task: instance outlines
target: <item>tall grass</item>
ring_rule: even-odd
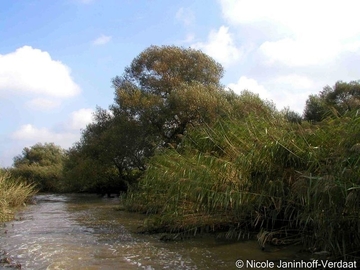
[[[148,168],[137,189],[127,195],[125,203],[129,210],[144,212],[150,215],[146,225],[149,231],[187,232],[196,233],[202,231],[222,231],[229,237],[243,237],[252,233],[257,234],[260,243],[286,244],[300,242],[313,251],[325,250],[331,252],[333,256],[348,259],[360,255],[360,118],[355,114],[349,114],[340,118],[330,118],[317,125],[307,123],[297,124],[288,122],[281,114],[249,110],[243,113],[218,121],[216,125],[199,128],[188,133],[179,149],[169,149],[161,152],[152,159]]]
[[[23,182],[18,179],[14,179],[8,173],[0,171],[0,222],[11,220],[14,216],[14,212],[17,208],[21,206],[31,197],[37,192],[34,188],[34,185]]]

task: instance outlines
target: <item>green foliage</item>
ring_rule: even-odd
[[[128,194],[125,203],[129,210],[140,211],[151,215],[147,222],[148,229],[155,231],[190,232],[195,233],[203,230],[218,231],[227,231],[227,235],[241,237],[246,231],[259,232],[259,242],[272,241],[285,244],[301,241],[312,250],[324,250],[331,251],[333,256],[342,256],[348,259],[358,254],[360,245],[359,228],[358,224],[360,215],[358,195],[360,174],[359,144],[360,140],[360,119],[355,112],[347,113],[341,118],[324,120],[321,124],[315,126],[305,122],[301,125],[287,121],[282,114],[262,114],[262,109],[245,114],[238,113],[242,117],[219,120],[215,126],[203,126],[187,134],[180,148],[170,149],[155,156],[151,161],[148,169],[139,183],[139,189]]]
[[[285,119],[290,122],[293,123],[301,124],[302,120],[302,116],[298,113],[294,111],[290,110],[290,108],[284,108],[281,112],[284,116]]]
[[[95,192],[103,193],[112,192],[126,191],[129,185],[136,181],[137,174],[145,169],[145,160],[152,152],[152,147],[149,142],[150,138],[147,134],[147,130],[141,126],[140,122],[128,118],[120,114],[113,114],[99,107],[95,114],[95,122],[89,124],[83,132],[81,141],[68,151],[68,159],[65,165],[65,182],[68,190]]]
[[[35,187],[31,184],[27,184],[27,183],[18,179],[11,177],[9,173],[4,171],[5,170],[0,170],[0,222],[8,221],[14,217],[14,210],[20,206],[21,206],[36,193]]]
[[[113,110],[138,120],[154,135],[154,143],[159,146],[179,143],[178,136],[184,135],[188,127],[210,119],[214,116],[214,111],[218,110],[222,100],[217,100],[221,86],[219,81],[223,74],[223,68],[211,58],[200,51],[191,49],[186,49],[173,46],[151,46],[134,59],[130,66],[125,69],[125,73],[120,77],[114,77],[113,82],[116,98]]]
[[[116,185],[115,183],[118,176],[116,169],[112,166],[107,167],[102,163],[96,161],[96,159],[86,156],[82,150],[76,147],[72,147],[68,152],[68,159],[65,163],[64,168],[64,188],[66,191],[77,192],[97,192],[102,193],[101,187],[111,187],[115,190]],[[120,192],[117,188],[115,192]]]
[[[18,167],[22,165],[32,165],[47,166],[62,163],[64,156],[64,150],[60,147],[52,143],[47,143],[43,144],[39,143],[29,148],[26,146],[23,150],[22,154],[14,158],[14,167]]]
[[[336,82],[334,87],[327,86],[317,95],[310,95],[306,102],[306,106],[304,112],[304,119],[310,121],[319,122],[328,117],[334,116],[339,116],[343,115],[347,112],[354,110],[360,109],[360,81],[352,81],[349,83],[339,81]]]
[[[333,88],[328,86],[324,88],[324,91],[320,94],[323,96],[327,103],[333,106],[342,114],[348,111],[360,108],[360,81],[352,81],[349,83],[338,81]]]
[[[308,121],[320,122],[321,121],[326,117],[329,111],[326,106],[326,102],[317,95],[310,95],[307,101],[306,100],[306,104],[304,112],[304,119]]]
[[[41,191],[61,191],[63,163],[65,159],[65,153],[62,148],[52,143],[47,143],[43,144],[39,143],[29,148],[27,147],[24,148],[22,154],[14,158],[14,166],[11,170],[12,175],[25,179],[26,181],[34,183]]]
[[[152,156],[155,150],[165,147],[173,147],[180,143],[182,137],[189,128],[213,121],[223,111],[227,111],[225,106],[228,102],[224,97],[219,81],[223,74],[223,68],[211,58],[200,51],[172,46],[151,46],[134,59],[121,77],[115,77],[112,82],[115,89],[115,102],[108,111],[98,108],[95,114],[95,121],[87,126],[83,132],[80,142],[76,144],[67,152],[68,158],[66,162],[64,171],[66,188],[69,190],[84,191],[125,190],[136,182],[138,178],[146,168],[147,159]]]
[[[211,58],[200,51],[172,46],[151,46],[134,59],[122,76],[114,78],[115,102],[108,110],[98,108],[94,116],[96,120],[83,130],[81,140],[66,152],[65,159],[63,151],[52,144],[38,145],[24,149],[23,154],[14,159],[14,174],[35,182],[43,189],[56,189],[61,178],[63,190],[72,191],[107,193],[130,190],[124,199],[124,203],[128,210],[139,211],[150,215],[146,222],[148,231],[192,232],[207,231],[225,232],[228,237],[241,237],[249,233],[257,233],[260,245],[270,242],[284,244],[302,242],[311,250],[325,250],[348,259],[360,255],[359,207],[360,173],[360,120],[358,113],[360,102],[360,82],[346,83],[339,81],[332,87],[327,86],[317,95],[309,95],[303,117],[287,108],[279,113],[272,102],[262,100],[258,95],[244,90],[239,96],[232,91],[225,91],[220,82],[224,69]]]
[[[187,49],[174,46],[151,46],[136,57],[132,62],[130,66],[126,68],[123,77],[114,77],[113,82],[115,89],[123,88],[127,84],[131,85],[144,91],[153,94],[166,98],[169,93],[183,84],[189,84],[195,82],[208,86],[210,85],[219,86],[219,82],[223,74],[223,68],[211,58],[200,51],[189,48]]]
[[[221,111],[226,111],[227,101],[219,82],[223,72],[222,67],[211,58],[199,51],[171,46],[151,46],[134,59],[121,77],[115,77],[112,82],[115,89],[115,102],[108,111],[98,108],[95,114],[95,121],[87,126],[83,132],[81,140],[67,152],[68,159],[65,165],[65,184],[69,190],[85,191],[112,190],[125,190],[134,183],[146,168],[146,160],[153,155],[155,149],[166,147],[173,147],[180,143],[182,137],[189,129],[204,123],[209,123],[218,117]]]

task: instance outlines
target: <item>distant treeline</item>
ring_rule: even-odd
[[[239,95],[221,85],[220,81],[224,72],[222,66],[201,51],[170,46],[151,46],[134,59],[121,76],[117,76],[112,80],[115,91],[114,103],[107,109],[97,108],[94,117],[95,121],[83,129],[80,141],[66,151],[53,144],[36,144],[14,159],[14,167],[9,169],[14,176],[21,177],[36,183],[40,189],[48,191],[113,193],[126,192],[122,200],[127,210],[147,213],[146,230],[156,232],[196,233],[201,232],[221,232],[228,237],[242,237],[251,233],[257,234],[260,243],[286,244],[300,242],[313,251],[328,251],[334,258],[339,257],[351,260],[360,257],[360,81],[336,82],[333,87],[327,86],[316,95],[309,96],[302,116],[288,108],[278,112],[272,102],[263,100],[257,95],[245,90]]]

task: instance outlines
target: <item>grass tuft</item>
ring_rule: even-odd
[[[15,210],[19,207],[24,205],[28,199],[35,195],[36,191],[33,184],[29,184],[20,180],[21,179],[15,179],[11,177],[9,173],[4,172],[0,172],[0,222],[4,222],[13,219]]]

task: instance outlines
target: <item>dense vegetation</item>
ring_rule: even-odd
[[[304,114],[304,118],[305,120],[318,122],[323,120],[328,117],[335,116],[341,117],[346,113],[351,111],[358,110],[360,106],[360,85],[359,81],[353,81],[349,83],[338,81],[334,87],[327,86],[317,95],[310,95],[306,103]]]
[[[0,170],[0,222],[11,220],[14,216],[15,210],[19,207],[24,205],[36,192],[34,185],[25,182],[19,179],[10,176],[10,174],[4,170]]]
[[[238,95],[220,85],[223,68],[211,58],[199,51],[171,46],[152,46],[141,53],[125,70],[124,74],[113,79],[115,98],[108,110],[98,108],[95,114],[95,121],[86,127],[79,142],[65,152],[51,144],[37,145],[29,149],[25,148],[22,156],[15,158],[14,173],[38,184],[41,189],[46,190],[110,193],[124,191],[123,202],[127,210],[147,213],[146,230],[156,232],[195,233],[205,231],[220,232],[229,237],[241,237],[255,233],[261,245],[270,242],[277,244],[302,243],[313,251],[326,250],[335,257],[340,256],[348,260],[360,256],[360,182],[360,82],[337,82],[334,87],[327,86],[317,95],[310,95],[302,116],[288,109],[279,112],[271,102],[262,100],[256,95],[246,90]],[[44,149],[46,158],[38,158],[39,149]]]
[[[263,245],[267,241],[286,244],[297,242],[305,243],[312,250],[329,250],[335,255],[350,256],[352,252],[357,252],[360,245],[359,229],[359,172],[360,134],[355,132],[360,128],[360,118],[350,114],[344,119],[328,119],[317,126],[305,122],[301,125],[289,123],[278,114],[264,115],[252,112],[238,119],[221,120],[212,127],[205,127],[189,133],[186,137],[181,148],[164,150],[153,158],[150,162],[148,171],[141,180],[137,189],[129,194],[125,202],[130,209],[150,214],[147,224],[149,229],[156,231],[189,232],[194,233],[201,231],[226,231],[227,236],[240,238],[250,232],[259,232],[258,239]]]
[[[16,156],[14,159],[14,167],[9,170],[14,177],[22,178],[29,182],[36,184],[37,188],[43,191],[55,191],[62,190],[63,168],[63,164],[66,158],[64,149],[52,143],[47,143],[43,144],[39,143],[29,148],[25,147],[21,155]]]
[[[125,191],[138,180],[141,175],[146,171],[148,158],[154,155],[155,150],[170,147],[176,147],[189,126],[194,127],[212,119],[222,108],[219,92],[222,91],[219,82],[223,72],[222,67],[212,59],[199,51],[170,46],[164,47],[153,46],[141,53],[125,70],[124,75],[113,78],[113,84],[115,91],[115,101],[108,110],[98,108],[95,114],[95,121],[84,130],[81,140],[68,151],[68,159],[65,163],[65,176],[66,186],[77,191],[95,191],[102,194],[116,192]]]

